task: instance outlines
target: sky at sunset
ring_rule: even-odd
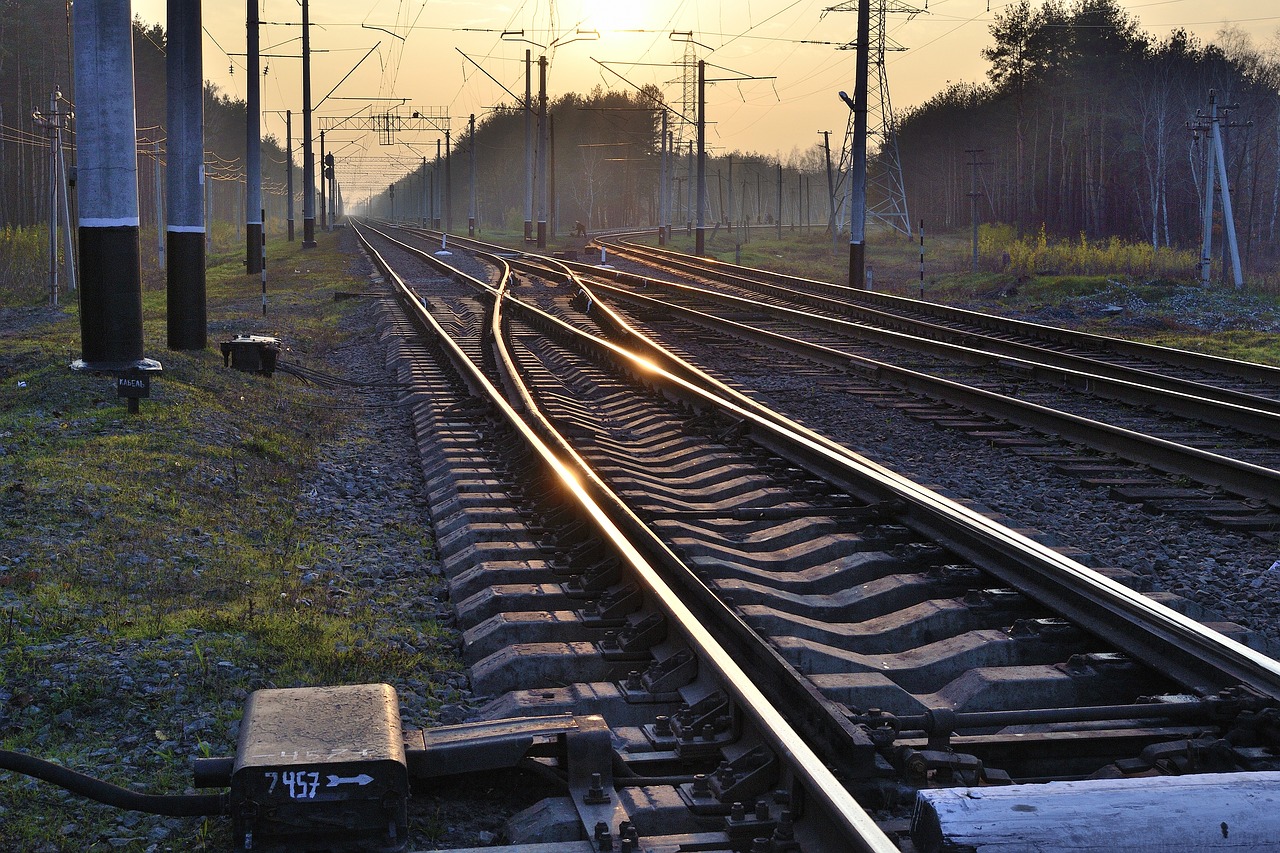
[[[601,86],[626,90],[651,82],[662,87],[669,102],[679,107],[685,42],[673,40],[672,32],[691,33],[698,58],[708,61],[708,94],[708,144],[717,150],[786,155],[820,141],[819,131],[832,130],[834,147],[844,131],[849,112],[837,92],[853,89],[854,51],[837,49],[855,39],[855,3],[832,0],[430,0],[311,0],[312,90],[317,116],[339,117],[373,109],[445,108],[459,133],[470,115],[513,100],[502,88],[523,95],[524,49],[550,55],[549,95]],[[889,0],[889,9],[918,9],[918,13],[891,12],[887,17],[888,48],[886,63],[893,106],[899,112],[927,99],[951,82],[986,80],[980,50],[992,42],[988,28],[1007,0],[919,0],[918,5]],[[1210,42],[1224,26],[1242,30],[1263,52],[1279,52],[1280,8],[1274,0],[1160,0],[1120,3],[1157,39],[1180,27]],[[262,50],[266,72],[262,89],[265,132],[284,138],[283,109],[295,111],[294,134],[300,133],[300,0],[259,0]],[[229,95],[245,97],[245,4],[204,2],[204,74]],[[423,134],[382,146],[372,135],[348,132],[331,141],[330,151],[368,165],[384,157],[407,164],[435,153],[435,136]],[[148,23],[165,23],[165,0],[135,0],[133,13]]]

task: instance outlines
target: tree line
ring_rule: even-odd
[[[663,98],[654,86],[634,91],[609,90],[598,85],[587,93],[568,93],[548,102],[548,219],[559,233],[569,231],[577,221],[590,230],[658,225],[661,211],[662,123]],[[479,225],[518,230],[525,214],[524,108],[519,103],[502,105],[477,118],[473,135],[468,127],[454,136],[451,156],[425,158],[419,166],[371,195],[366,207],[374,216],[405,218],[441,217],[447,203],[455,226],[468,220],[472,147],[474,143]],[[754,153],[716,151],[707,154],[705,220],[708,227],[741,223],[827,224],[828,193],[820,155],[794,153],[786,162]],[[667,113],[672,145],[668,157],[668,218],[674,229],[696,221],[692,140],[694,129],[674,112]],[[336,170],[340,181],[343,169],[340,159]],[[441,187],[451,187],[447,202]]]
[[[987,83],[955,83],[901,116],[895,129],[911,217],[939,230],[967,228],[975,189],[982,220],[1011,223],[1017,231],[1096,239],[1116,235],[1162,247],[1198,245],[1206,185],[1206,140],[1189,126],[1207,107],[1210,92],[1231,109],[1224,124],[1228,170],[1242,254],[1253,268],[1276,262],[1280,215],[1280,62],[1232,31],[1208,45],[1179,30],[1161,40],[1146,34],[1115,0],[1018,0],[996,15],[984,57],[990,64]],[[655,89],[627,92],[597,88],[590,92],[565,94],[549,103],[552,177],[550,218],[562,233],[581,220],[589,229],[658,224],[660,204],[661,94]],[[69,5],[63,0],[0,0],[0,226],[38,224],[48,219],[49,143],[32,116],[57,88],[74,103]],[[473,135],[460,115],[452,117],[453,149],[442,163],[431,157],[386,180],[369,205],[378,216],[390,213],[391,185],[403,216],[422,215],[424,193],[434,187],[438,217],[447,172],[454,227],[468,220],[471,152],[475,152],[479,223],[484,227],[517,227],[524,218],[524,111],[520,104],[505,104],[477,117]],[[826,225],[829,208],[824,151],[813,145],[784,159],[726,149],[709,152],[707,168],[708,226],[741,222]],[[156,170],[144,159],[165,136],[164,30],[136,19],[133,32],[143,225],[156,221]],[[206,84],[205,161],[223,196],[220,218],[235,219],[243,182],[245,105]],[[673,115],[670,128],[677,145],[669,164],[670,223],[677,228],[694,219],[688,142],[693,130]],[[287,156],[278,140],[266,136],[263,143],[264,200],[279,207]],[[336,180],[378,184],[338,160]],[[295,194],[301,191],[300,169],[293,165]],[[1220,246],[1221,212],[1214,226]]]
[[[1043,224],[1051,234],[1094,239],[1114,235],[1147,242],[1156,247],[1199,245],[1209,142],[1192,128],[1208,110],[1210,93],[1230,109],[1223,126],[1230,187],[1241,250],[1252,266],[1275,263],[1280,197],[1280,61],[1257,50],[1240,32],[1224,32],[1218,44],[1205,44],[1181,30],[1155,40],[1113,0],[1050,0],[1038,6],[1019,0],[996,15],[991,31],[995,42],[982,53],[990,63],[987,84],[955,83],[900,118],[897,135],[911,214],[950,229],[970,222],[971,195],[976,187],[982,219],[1012,223],[1020,232],[1035,231]],[[1222,246],[1220,205],[1215,219],[1215,246]]]

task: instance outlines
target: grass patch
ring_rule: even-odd
[[[451,640],[430,614],[410,615],[387,626],[395,585],[329,585],[306,579],[305,569],[333,555],[333,541],[298,518],[299,488],[360,411],[281,374],[266,378],[225,369],[217,342],[239,332],[280,337],[287,353],[318,358],[368,329],[355,320],[358,301],[333,302],[333,291],[358,289],[336,235],[321,233],[312,251],[279,239],[269,244],[268,316],[262,317],[261,279],[243,274],[242,252],[211,253],[207,277],[210,347],[200,352],[167,351],[163,272],[144,268],[144,352],[165,365],[137,415],[129,416],[108,379],[74,374],[67,367],[79,354],[80,332],[75,299],[65,300],[60,309],[21,309],[0,319],[0,744],[87,770],[122,785],[141,781],[150,792],[181,792],[190,785],[189,758],[198,753],[230,754],[241,701],[254,688],[401,680],[460,669]],[[202,849],[227,845],[225,821],[177,821],[118,812],[11,774],[0,774],[0,849]],[[120,718],[147,719],[145,730],[120,731]],[[115,769],[121,755],[131,756],[128,770]],[[0,306],[26,298],[0,295]]]

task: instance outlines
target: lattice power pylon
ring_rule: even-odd
[[[905,14],[910,18],[924,11],[896,0],[871,0],[870,34],[867,111],[867,215],[909,236],[913,233],[906,200],[905,183],[896,132],[896,123],[892,108],[885,59],[886,52],[906,50],[888,37],[886,24],[888,13]],[[836,189],[837,199],[842,199],[849,190],[848,176],[852,163],[854,124],[854,112],[850,110],[840,158]],[[824,9],[824,13],[832,11],[857,11],[858,0],[848,0]],[[856,41],[839,46],[841,50],[856,50]],[[842,220],[846,214],[847,205],[840,205]]]
[[[682,145],[698,137],[698,73],[698,47],[691,32],[672,32],[672,41],[685,42],[685,56],[680,62],[680,83],[681,87],[680,108],[681,119],[674,123],[671,129],[672,135],[676,142],[676,150],[680,151]]]

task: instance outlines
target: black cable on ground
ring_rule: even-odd
[[[0,750],[0,770],[8,770],[49,782],[77,794],[117,808],[167,816],[179,817],[224,815],[230,812],[229,794],[171,795],[152,795],[138,793],[72,770],[52,762],[8,750]]]
[[[382,390],[394,391],[399,390],[409,390],[412,386],[405,383],[381,381],[361,381],[323,372],[297,364],[277,361],[275,370],[289,374],[303,380],[329,389],[346,388],[375,391]]]

